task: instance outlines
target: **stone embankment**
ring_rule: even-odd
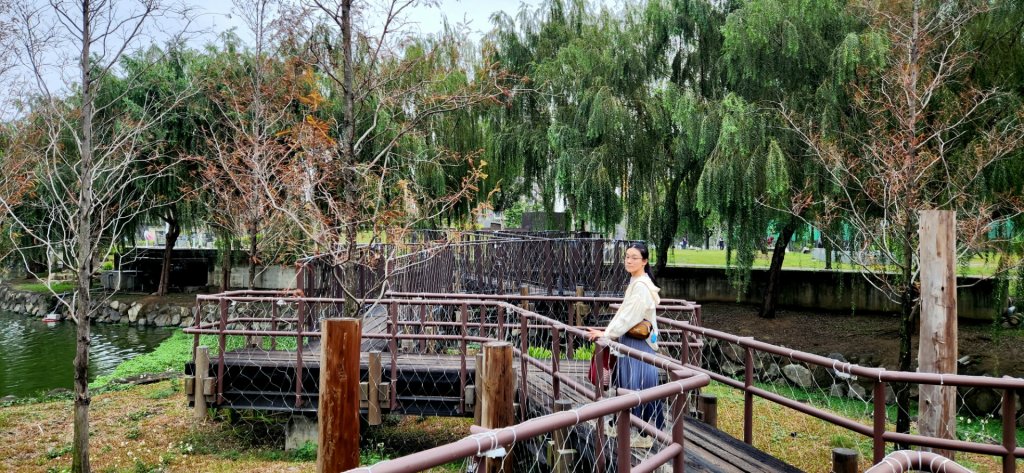
[[[193,324],[193,306],[168,303],[144,303],[140,301],[99,300],[92,302],[95,323],[117,323],[141,326],[172,327],[185,327]],[[50,313],[57,313],[61,319],[67,318],[65,308],[59,305],[54,295],[17,290],[6,284],[0,284],[0,311],[41,318]]]

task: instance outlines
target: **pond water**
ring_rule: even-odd
[[[47,324],[33,317],[0,312],[0,397],[11,395],[20,397],[38,394],[57,388],[72,388],[76,325],[69,321]],[[171,335],[172,330],[167,328],[142,328],[120,324],[93,324],[92,329],[92,340],[89,375],[91,380],[97,376],[110,373],[120,363],[135,356],[149,352]]]

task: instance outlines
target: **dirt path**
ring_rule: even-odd
[[[741,336],[752,336],[761,341],[817,354],[842,353],[849,361],[866,366],[882,366],[895,370],[898,354],[898,316],[877,314],[845,314],[796,310],[778,310],[776,318],[772,320],[757,318],[757,307],[734,304],[711,303],[703,305],[703,321],[706,326]],[[1024,330],[995,329],[990,325],[963,325],[959,327],[959,357],[970,356],[969,364],[961,366],[961,374],[985,374],[993,376],[1007,375],[1024,377]],[[916,335],[913,351],[916,359]]]

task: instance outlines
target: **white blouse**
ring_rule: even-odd
[[[622,336],[631,328],[645,319],[652,323],[652,334],[657,334],[658,328],[655,316],[656,312],[656,306],[661,302],[658,294],[660,290],[646,274],[637,277],[632,278],[625,292],[623,301],[605,330],[605,336],[612,338],[618,338]],[[656,337],[648,337],[647,342],[653,349],[657,350]]]

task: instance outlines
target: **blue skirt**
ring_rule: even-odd
[[[616,357],[616,364],[613,381],[616,386],[631,390],[637,391],[653,387],[658,385],[658,375],[657,368],[641,360],[625,356]],[[643,404],[632,409],[632,414],[655,426],[658,430],[662,430],[664,424],[663,401],[659,400]],[[630,348],[652,354],[656,353],[646,341],[637,339],[624,335],[616,341]]]

